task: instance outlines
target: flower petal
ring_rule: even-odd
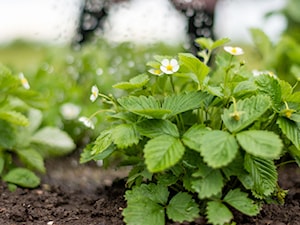
[[[161,62],[162,65],[166,67],[167,66],[171,63],[170,62],[168,59],[163,59]]]

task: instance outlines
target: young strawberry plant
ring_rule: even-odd
[[[33,188],[40,184],[40,178],[33,172],[36,171],[41,173],[45,173],[44,158],[48,156],[60,156],[73,150],[75,146],[72,139],[64,132],[55,127],[44,127],[40,128],[42,121],[42,112],[37,109],[42,109],[46,107],[46,100],[37,92],[32,90],[28,81],[22,72],[17,76],[13,75],[10,70],[3,66],[0,66],[0,174],[1,178],[8,183],[11,189],[15,189],[16,185],[24,187]]]
[[[249,71],[244,61],[238,59],[245,52],[239,47],[223,46],[228,43],[228,39],[213,40],[201,38],[195,40],[202,49],[198,54],[201,60],[189,53],[179,53],[176,57],[158,56],[148,63],[149,70],[125,82],[116,83],[113,87],[128,92],[125,96],[116,98],[111,95],[103,95],[97,86],[93,86],[90,100],[95,101],[101,98],[103,107],[90,117],[84,117],[80,119],[86,126],[94,128],[93,119],[98,113],[105,113],[109,126],[101,132],[95,141],[87,146],[81,155],[81,163],[93,160],[106,160],[113,155],[122,156],[121,165],[131,165],[132,169],[128,176],[125,198],[128,206],[123,211],[124,220],[127,224],[162,225],[170,220],[179,222],[192,221],[201,216],[206,216],[207,222],[215,225],[229,223],[234,220],[232,209],[237,210],[246,215],[253,216],[259,213],[262,205],[271,201],[282,203],[286,192],[279,187],[278,182],[277,164],[284,163],[284,156],[293,157],[300,166],[300,130],[299,123],[300,96],[289,83],[285,82],[269,71]]]

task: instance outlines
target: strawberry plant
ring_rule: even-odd
[[[101,94],[101,87],[93,86],[90,98],[93,102],[101,99],[102,107],[90,117],[81,117],[80,121],[92,129],[96,126],[91,118],[104,113],[109,125],[103,129],[95,141],[86,146],[81,155],[81,164],[93,160],[107,160],[110,156],[117,155],[122,157],[121,165],[132,167],[127,179],[127,190],[125,196],[128,205],[123,212],[124,220],[127,224],[162,225],[171,220],[179,222],[192,221],[203,215],[210,224],[228,224],[234,220],[233,209],[250,216],[258,215],[263,204],[271,202],[283,203],[286,191],[281,189],[278,184],[277,164],[284,163],[284,156],[292,157],[300,166],[300,113],[300,96],[295,87],[268,71],[249,71],[245,62],[238,58],[244,54],[243,48],[225,45],[230,41],[226,38],[215,41],[199,37],[196,41],[202,49],[198,54],[198,58],[188,53],[180,53],[175,56],[156,56],[147,64],[149,70],[126,81],[117,83],[113,87],[124,91],[128,94],[118,97]]]
[[[1,178],[8,183],[11,189],[15,189],[16,185],[29,188],[34,188],[40,184],[40,180],[38,175],[34,171],[41,173],[45,173],[44,158],[51,156],[60,156],[68,153],[74,149],[75,145],[70,137],[64,132],[55,127],[46,126],[41,128],[42,118],[42,111],[47,105],[45,100],[41,94],[31,89],[30,84],[22,72],[17,76],[11,73],[9,69],[1,65],[0,68],[0,174]]]

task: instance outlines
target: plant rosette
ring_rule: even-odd
[[[86,146],[81,155],[81,163],[93,160],[106,160],[115,155],[122,158],[121,165],[131,165],[132,169],[128,176],[125,198],[128,206],[123,211],[124,220],[127,224],[162,225],[171,220],[179,222],[192,221],[201,216],[206,216],[207,222],[215,225],[229,223],[234,220],[232,210],[233,208],[249,216],[257,215],[260,211],[262,204],[272,202],[282,203],[286,191],[282,190],[278,184],[277,163],[284,163],[283,155],[291,155],[299,165],[300,161],[300,143],[299,116],[300,96],[290,84],[265,71],[254,75],[238,58],[245,52],[240,47],[223,46],[230,41],[226,39],[215,40],[199,38],[195,40],[203,50],[198,53],[199,59],[190,53],[180,53],[175,57],[157,56],[147,64],[149,68],[148,73],[141,74],[125,82],[116,83],[113,87],[128,92],[124,96],[116,98],[101,94],[100,88],[92,88],[91,100],[104,99],[107,105],[88,118],[81,119],[88,127],[95,127],[91,119],[99,113],[104,113],[111,125],[101,132],[95,141]]]

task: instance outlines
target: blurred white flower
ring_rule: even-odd
[[[23,72],[19,73],[19,78],[23,87],[26,89],[30,89],[30,86],[28,81],[25,77],[23,73],[21,73]]]
[[[271,71],[266,70],[262,71],[256,70],[252,70],[252,73],[254,77],[259,77],[257,76],[264,75],[265,74],[270,76],[274,78],[278,78],[276,77],[278,76]]]
[[[155,75],[159,76],[163,74],[163,72],[159,69],[151,68],[153,69],[149,69],[148,72],[154,75]]]
[[[87,127],[92,129],[96,128],[95,127],[92,121],[88,118],[83,116],[84,117],[80,117],[79,120],[81,122]]]
[[[96,100],[99,94],[99,90],[97,86],[95,85],[93,86],[92,86],[91,90],[92,94],[90,96],[90,100],[93,102]]]
[[[244,54],[244,53],[243,49],[239,47],[226,46],[225,45],[224,50],[232,55],[240,55]]]
[[[178,71],[179,69],[179,65],[177,60],[175,59],[170,59],[172,60],[167,59],[163,59],[161,62],[160,70],[164,73],[167,74],[172,74]]]
[[[81,110],[82,109],[78,106],[72,103],[66,103],[64,104],[60,107],[60,111],[64,119],[68,120],[72,120],[77,118]]]

